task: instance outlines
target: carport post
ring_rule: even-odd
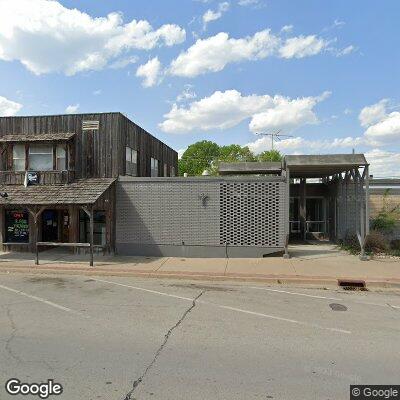
[[[284,256],[282,256],[286,259],[290,258],[290,255],[288,251],[288,247],[290,231],[290,172],[288,167],[287,166],[286,173],[286,194],[285,213],[284,213],[286,217],[285,226],[285,239]]]

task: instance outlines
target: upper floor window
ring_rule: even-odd
[[[53,170],[53,145],[37,144],[31,144],[29,147],[29,170],[48,171]]]
[[[158,175],[158,167],[159,161],[157,159],[153,158],[151,158],[151,177],[157,177]]]
[[[175,177],[175,167],[171,166],[170,169],[170,175],[171,177]]]
[[[17,144],[13,146],[13,170],[16,171],[25,171],[25,157],[26,159],[25,152],[25,145],[23,144]]]
[[[168,167],[166,163],[165,162],[164,167],[163,176],[166,177],[168,176]]]
[[[66,151],[65,147],[61,145],[57,145],[56,150],[56,170],[65,170],[67,169],[66,162]]]
[[[138,152],[130,147],[126,147],[126,175],[137,176],[137,168]]]

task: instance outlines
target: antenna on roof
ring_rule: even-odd
[[[278,130],[278,131],[271,133],[256,133],[257,135],[266,136],[270,136],[271,138],[271,149],[273,152],[274,148],[274,141],[276,140],[280,141],[283,137],[292,137],[294,136],[290,135],[281,134],[281,129]]]

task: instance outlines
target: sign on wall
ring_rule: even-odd
[[[28,212],[24,211],[10,211],[6,210],[6,242],[11,243],[29,243],[29,217]]]

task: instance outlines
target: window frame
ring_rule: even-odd
[[[133,176],[137,176],[138,174],[138,150],[134,149],[129,146],[125,146],[125,175]]]
[[[26,148],[25,144],[14,144],[12,147],[12,157],[13,155],[12,170],[14,171],[18,171],[18,172],[27,170],[26,169]],[[22,155],[23,153],[23,157],[15,157],[15,150],[17,146],[21,147],[23,150]],[[16,169],[15,166],[15,160],[23,160],[23,169]]]

